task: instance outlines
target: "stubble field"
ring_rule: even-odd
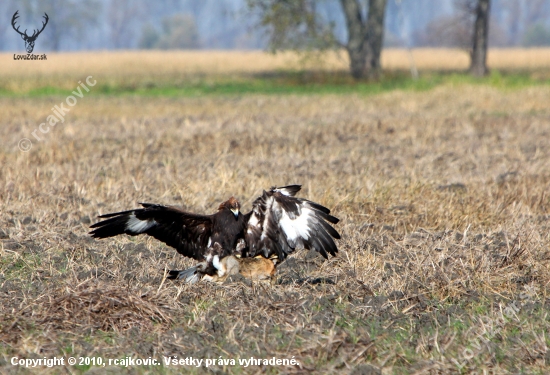
[[[91,93],[78,100],[64,119],[37,140],[31,135],[66,95],[2,96],[0,119],[0,372],[19,373],[113,372],[142,373],[338,373],[361,374],[545,373],[549,363],[550,206],[550,85],[505,89],[484,85],[446,83],[427,90],[393,90],[377,94],[270,94],[182,96],[112,95]],[[86,232],[99,214],[136,207],[137,202],[177,204],[193,212],[214,213],[219,203],[234,195],[246,211],[264,188],[295,183],[303,185],[302,196],[325,205],[342,221],[336,226],[341,235],[338,257],[327,260],[302,250],[279,267],[275,287],[238,280],[222,285],[188,285],[163,279],[164,269],[182,269],[194,263],[155,240],[141,237],[92,240]],[[163,363],[165,357],[215,359],[215,365],[206,369],[187,366],[73,366],[27,369],[11,365],[12,358],[54,357],[153,358]],[[296,359],[296,366],[241,366],[237,359]],[[33,147],[25,153],[17,148],[21,138],[30,138]],[[93,75],[99,84],[109,76]],[[72,88],[65,79],[58,86]],[[85,70],[74,77],[86,78]],[[3,88],[11,84],[4,76]]]

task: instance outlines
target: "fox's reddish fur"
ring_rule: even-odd
[[[229,256],[222,259],[220,262],[223,268],[219,273],[212,278],[212,281],[222,283],[230,275],[240,274],[245,277],[254,280],[272,280],[275,274],[276,269],[273,261],[262,257],[250,258],[238,258],[234,256]]]

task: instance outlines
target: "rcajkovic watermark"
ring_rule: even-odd
[[[97,82],[92,76],[88,76],[84,83],[80,80],[77,88],[71,93],[74,95],[69,95],[63,102],[51,108],[53,113],[47,117],[45,122],[39,124],[38,128],[31,133],[35,140],[39,142],[43,140],[42,135],[49,133],[52,127],[56,126],[59,122],[64,123],[66,113],[70,112],[71,108],[77,104],[78,100],[77,98],[83,98],[85,93],[90,92],[90,87],[95,86]],[[22,138],[18,143],[19,149],[24,152],[28,152],[32,148],[33,142],[28,138]],[[64,107],[66,103],[68,107]]]

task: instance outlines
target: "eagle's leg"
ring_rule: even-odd
[[[199,263],[195,266],[182,271],[177,270],[169,271],[168,279],[173,279],[184,280],[184,282],[192,284],[196,283],[201,280],[210,281],[217,281],[221,269],[220,256],[223,252],[221,245],[216,241],[212,246],[208,248],[208,255],[205,256],[205,261]]]
[[[237,242],[235,249],[235,251],[233,254],[237,256],[237,257],[244,258],[247,256],[246,251],[246,243],[244,239],[242,238],[240,238]]]

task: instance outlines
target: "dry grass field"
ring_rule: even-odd
[[[66,96],[0,96],[0,373],[192,373],[439,374],[545,374],[550,363],[550,233],[550,85],[501,90],[487,85],[449,84],[423,91],[395,90],[375,95],[346,94],[302,95],[217,95],[193,97],[86,95],[46,134],[35,130]],[[137,202],[175,203],[195,212],[213,213],[220,202],[235,194],[246,211],[264,188],[292,183],[303,184],[302,196],[328,206],[340,220],[339,256],[327,260],[302,250],[279,267],[274,287],[237,279],[220,286],[207,283],[188,285],[163,279],[164,269],[182,269],[194,263],[153,239],[140,237],[93,240],[86,234],[97,215],[136,207]],[[163,359],[170,356],[215,359],[215,366],[98,366],[83,365],[25,369],[11,364],[12,357],[35,359],[55,356]],[[22,72],[2,73],[2,84],[31,85],[34,79],[59,80],[57,86],[77,87],[72,78],[94,74],[75,67],[24,77]],[[297,366],[234,366],[222,360],[251,358],[297,359]],[[24,153],[17,147],[22,137],[32,140],[32,148]],[[129,77],[144,69],[151,69],[146,65],[127,68]]]
[[[73,90],[77,81],[91,75],[99,79],[102,86],[127,88],[132,89],[143,86],[147,88],[169,85],[181,86],[199,81],[213,82],[211,77],[248,75],[269,72],[282,72],[290,70],[312,70],[324,72],[343,71],[347,73],[348,61],[346,52],[307,55],[291,53],[272,54],[259,51],[149,51],[95,52],[49,53],[46,61],[24,62],[13,59],[12,54],[6,53],[0,54],[0,92],[23,93],[45,87],[53,87],[68,90]],[[469,59],[467,51],[455,49],[415,49],[409,54],[406,50],[394,49],[385,49],[382,55],[382,64],[386,71],[408,71],[411,66],[411,56],[421,75],[427,71],[439,70],[444,71],[459,71],[468,69]],[[550,48],[535,48],[531,49],[491,49],[488,55],[488,64],[493,70],[529,70],[535,78],[549,78],[548,72],[550,68]]]

